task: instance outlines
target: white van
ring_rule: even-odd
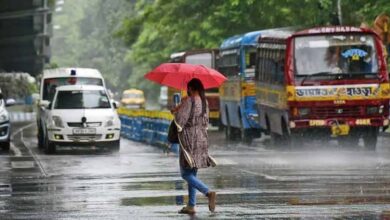
[[[57,87],[67,85],[90,85],[103,86],[105,89],[105,83],[103,78],[101,74],[98,70],[94,69],[84,68],[58,68],[54,69],[50,69],[44,70],[41,81],[40,86],[40,97],[37,103],[38,105],[37,117],[38,137],[38,147],[43,148],[47,130],[45,126],[44,120],[46,112],[46,109],[52,101],[54,97]]]
[[[47,153],[54,153],[57,146],[92,146],[108,148],[114,151],[118,151],[120,146],[120,132],[121,122],[113,104],[109,98],[105,88],[101,86],[83,85],[72,85],[70,86],[61,86],[57,88],[54,98],[47,108],[47,113],[45,119],[45,126],[47,130],[44,146]]]

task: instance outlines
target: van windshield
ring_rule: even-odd
[[[55,102],[54,109],[100,109],[111,108],[109,100],[107,95],[105,91],[101,90],[76,90],[72,91],[59,91]]]
[[[42,99],[45,100],[52,101],[54,97],[56,91],[56,87],[66,85],[96,85],[103,86],[103,82],[101,78],[80,77],[61,77],[59,78],[48,78],[44,80]]]

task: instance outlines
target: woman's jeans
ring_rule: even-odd
[[[196,204],[196,189],[205,195],[209,192],[207,185],[206,185],[196,177],[197,175],[197,168],[192,168],[194,169],[188,168],[181,168],[181,175],[184,180],[188,183],[188,187],[189,199],[188,205],[191,206],[195,206]]]

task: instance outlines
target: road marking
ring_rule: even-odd
[[[40,161],[37,157],[32,151],[28,145],[26,145],[26,143],[24,139],[24,135],[23,130],[28,128],[34,125],[35,124],[34,122],[24,127],[23,128],[21,131],[21,141],[23,144],[28,150],[30,154],[33,158],[35,162],[38,166],[42,174],[46,177],[48,176],[47,172],[45,170],[42,165]]]
[[[20,150],[11,142],[10,145],[10,149],[16,157],[18,157],[22,156],[22,154]],[[17,131],[12,133],[10,137],[11,140],[13,140],[16,135],[23,131],[23,129],[27,128],[32,125],[34,124],[32,123],[30,124],[29,124],[23,127],[18,129]]]
[[[21,157],[22,155],[21,151],[11,142],[10,145],[10,149],[16,157]]]
[[[11,163],[11,167],[14,169],[27,169],[34,168],[35,166],[35,165],[34,161],[12,161]]]

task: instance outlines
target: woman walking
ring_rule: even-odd
[[[208,117],[209,111],[204,89],[202,82],[198,79],[194,78],[187,85],[188,97],[182,99],[181,104],[172,110],[178,130],[178,134],[180,145],[180,164],[181,176],[188,184],[188,189],[189,199],[188,204],[178,212],[182,214],[195,214],[196,196],[196,190],[198,190],[208,198],[209,210],[213,212],[215,209],[216,193],[209,190],[208,186],[197,178],[197,171],[201,168],[206,168],[210,166],[212,162],[208,154],[208,137],[207,130],[209,119]]]

